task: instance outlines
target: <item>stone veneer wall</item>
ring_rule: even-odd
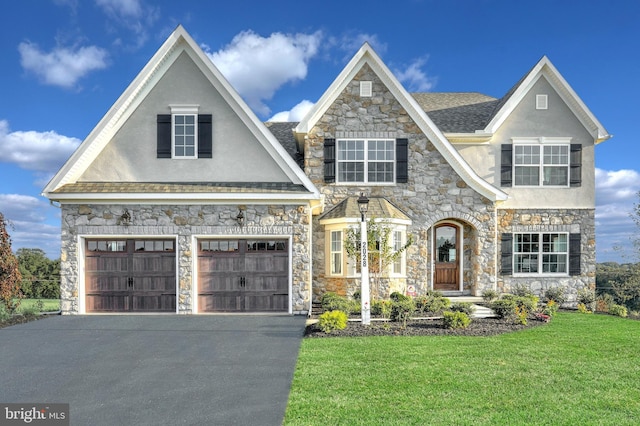
[[[440,220],[452,219],[465,225],[465,232],[473,227],[473,238],[465,242],[465,252],[469,251],[473,259],[470,265],[465,265],[465,278],[473,281],[464,284],[473,294],[480,294],[484,289],[495,288],[496,247],[495,240],[496,215],[494,203],[471,189],[455,171],[422,132],[370,67],[365,65],[307,136],[305,143],[305,172],[325,197],[325,211],[331,209],[348,196],[354,196],[363,191],[369,195],[385,197],[412,218],[413,223],[406,231],[414,237],[414,244],[407,250],[407,285],[415,285],[419,294],[427,290],[431,274],[431,246],[429,228]],[[325,138],[409,138],[409,182],[392,185],[352,185],[323,183],[324,159],[323,144]],[[324,228],[315,216],[313,230],[313,280],[314,298],[318,297],[325,291],[339,289],[349,293],[354,285],[353,280],[325,278],[325,241]],[[359,80],[373,81],[373,97],[363,97],[359,96]]]
[[[525,285],[538,295],[542,295],[547,288],[559,286],[565,287],[569,304],[575,305],[578,290],[586,288],[595,289],[596,258],[595,241],[595,209],[500,209],[498,213],[499,233],[538,232],[558,232],[581,233],[581,275],[577,276],[557,277],[528,277],[502,276],[498,284],[499,289],[504,292],[510,292],[516,285]]]
[[[192,267],[197,248],[192,246],[192,235],[217,237],[245,235],[249,236],[274,235],[285,237],[292,236],[292,306],[294,314],[307,314],[310,304],[310,297],[308,284],[310,271],[309,210],[308,206],[270,205],[253,205],[243,206],[246,223],[244,227],[237,226],[236,217],[240,206],[234,205],[88,205],[62,204],[61,271],[61,307],[64,314],[79,314],[78,304],[79,282],[79,258],[78,236],[123,236],[142,237],[177,236],[179,283],[177,299],[179,314],[191,313],[195,302],[192,298],[192,285],[198,285]],[[125,209],[129,211],[132,219],[129,225],[122,224],[120,218]]]

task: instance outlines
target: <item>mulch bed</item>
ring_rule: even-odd
[[[494,318],[474,318],[466,329],[445,329],[440,319],[416,319],[408,321],[405,329],[400,322],[371,321],[370,326],[363,326],[361,322],[349,321],[345,330],[335,330],[330,333],[322,332],[315,324],[311,324],[306,327],[305,338],[344,337],[393,336],[425,336],[444,335],[467,336],[491,336],[545,325],[547,323],[531,318],[526,325],[514,324],[509,320]]]

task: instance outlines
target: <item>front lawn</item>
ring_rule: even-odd
[[[42,303],[42,312],[51,312],[60,310],[60,299],[22,299],[18,309],[18,313],[26,309],[36,309],[38,306],[38,302],[41,301]]]
[[[559,313],[549,325],[491,337],[445,336],[423,337],[388,337],[303,339],[285,418],[286,425],[408,425],[523,425],[640,425],[640,322],[611,316],[570,313]]]

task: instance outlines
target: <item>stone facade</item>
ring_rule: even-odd
[[[62,312],[66,314],[79,314],[78,300],[80,285],[79,267],[82,237],[98,236],[103,237],[172,237],[177,239],[178,283],[177,305],[179,314],[189,314],[194,310],[193,289],[197,284],[193,257],[197,251],[193,237],[258,237],[263,236],[268,237],[291,238],[292,267],[291,304],[293,314],[306,314],[309,308],[310,245],[308,227],[311,218],[308,206],[272,205],[143,205],[80,205],[62,204],[61,288]],[[244,212],[246,221],[245,226],[239,227],[235,218],[240,207]],[[123,223],[121,216],[126,209],[131,217],[130,223]]]
[[[414,242],[407,252],[406,285],[414,285],[418,293],[426,291],[430,286],[432,249],[430,228],[438,222],[446,220],[462,225],[465,230],[464,252],[464,290],[472,294],[480,294],[482,290],[495,287],[495,258],[496,254],[495,233],[496,215],[494,203],[470,188],[428,139],[369,66],[365,65],[309,133],[305,142],[305,172],[325,197],[325,211],[329,210],[347,197],[364,192],[371,196],[383,196],[411,218],[412,223],[407,229],[407,233],[413,235]],[[324,138],[409,138],[409,182],[390,185],[326,184],[323,179],[324,155]],[[357,279],[326,278],[324,256],[316,255],[325,251],[325,228],[314,218],[313,236],[314,270],[313,286],[315,298],[325,291],[337,289],[350,294],[357,285]],[[373,82],[373,96],[368,98],[358,96],[360,80]]]
[[[559,286],[565,288],[569,304],[575,305],[578,291],[585,288],[595,290],[595,273],[596,261],[595,238],[595,209],[503,209],[498,211],[499,233],[540,232],[554,232],[577,233],[581,234],[581,246],[580,255],[581,274],[576,276],[558,277],[532,277],[500,276],[498,287],[501,292],[511,292],[516,286],[525,285],[538,295],[542,295],[546,289]]]

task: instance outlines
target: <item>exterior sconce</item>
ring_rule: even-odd
[[[242,210],[239,209],[239,212],[237,216],[236,215],[236,220],[239,226],[242,227],[243,227],[245,222],[245,218]]]
[[[123,213],[122,214],[119,219],[120,224],[123,225],[127,225],[127,226],[131,224],[131,219],[132,219],[131,215],[128,210],[129,209],[124,209]]]

